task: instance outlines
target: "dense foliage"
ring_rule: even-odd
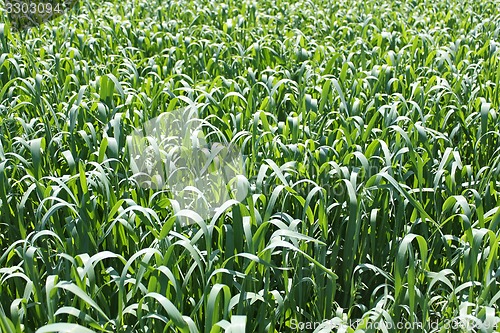
[[[85,2],[50,23],[17,32],[10,28],[5,10],[0,28],[0,322],[1,332],[219,332],[248,332],[337,331],[325,324],[358,322],[345,328],[347,332],[376,332],[375,322],[380,332],[460,332],[445,325],[455,318],[483,323],[482,332],[500,331],[492,325],[500,316],[500,193],[500,43],[500,12],[495,1],[270,0],[221,2],[200,0]],[[251,193],[241,202],[231,200],[211,219],[203,221],[195,211],[179,211],[168,192],[140,186],[131,168],[126,136],[160,113],[191,105],[227,139],[242,149]],[[193,222],[187,225],[176,222],[181,216]]]

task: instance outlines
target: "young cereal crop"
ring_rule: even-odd
[[[51,20],[23,27],[12,21],[8,0],[2,0],[0,10],[0,332],[92,332],[500,332],[500,10],[497,1],[292,0],[172,0],[82,1]],[[230,164],[218,154],[222,151],[244,165],[218,185],[204,175],[216,175]],[[176,112],[188,112],[188,119],[169,122],[165,134],[148,124]]]

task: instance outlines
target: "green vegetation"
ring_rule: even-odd
[[[305,332],[324,320],[343,324],[360,319],[349,332],[379,332],[461,332],[445,325],[455,318],[483,323],[482,332],[500,332],[493,324],[500,318],[500,178],[500,12],[497,1],[267,0],[220,3],[204,0],[85,2],[44,25],[16,32],[10,26],[3,4],[0,28],[0,326],[1,332],[244,332]],[[225,138],[242,149],[250,192],[241,203],[231,199],[212,219],[204,220],[194,211],[179,211],[169,191],[142,187],[131,169],[126,137],[160,114],[190,105]],[[338,331],[324,325],[316,331]],[[193,223],[178,223],[181,217]]]

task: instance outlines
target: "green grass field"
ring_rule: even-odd
[[[500,165],[500,8],[497,1],[284,0],[234,1],[182,0],[160,1],[139,0],[104,2],[85,0],[53,20],[27,29],[12,29],[5,0],[0,2],[0,332],[6,332],[366,332],[500,332]],[[195,206],[183,207],[170,187],[145,186],[152,175],[132,168],[131,137],[151,120],[178,110],[195,110],[208,143],[222,142],[235,147],[245,166],[234,182],[221,187],[229,193],[235,183],[239,190],[206,216]],[[166,154],[161,145],[152,145],[152,154]],[[196,201],[212,198],[202,193]],[[169,150],[169,159],[181,156]],[[210,164],[213,173],[222,165]]]

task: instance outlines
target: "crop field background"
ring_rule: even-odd
[[[4,1],[0,5],[0,332],[500,332],[500,176],[500,8],[497,1],[280,0],[244,1],[168,0],[82,1],[53,20],[25,29],[12,28]],[[183,209],[168,187],[142,186],[149,175],[131,168],[130,137],[150,120],[176,110],[193,110],[210,130],[207,136],[237,148],[245,167],[234,182],[240,190],[238,201],[233,194],[207,218],[195,209]]]

